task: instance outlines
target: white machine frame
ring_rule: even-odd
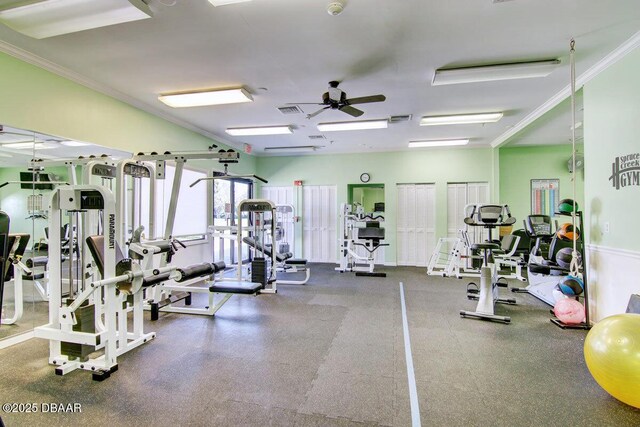
[[[352,272],[361,273],[361,275],[385,277],[386,273],[375,273],[375,251],[381,247],[389,245],[387,244],[379,244],[374,246],[372,240],[365,240],[365,243],[356,243],[357,238],[354,231],[359,223],[363,223],[367,221],[384,221],[384,217],[380,215],[373,216],[367,215],[360,211],[353,213],[351,205],[343,202],[340,207],[340,257],[339,266],[334,269],[340,272]],[[361,256],[355,251],[357,245],[363,247],[368,251],[368,256]],[[366,264],[366,267],[357,266],[359,264]]]
[[[93,373],[94,379],[100,380],[106,378],[117,369],[117,357],[155,338],[155,333],[145,333],[143,329],[142,300],[142,292],[135,292],[130,301],[124,292],[118,292],[116,284],[123,281],[173,270],[176,267],[131,273],[126,276],[115,276],[116,266],[116,241],[115,237],[116,209],[116,202],[112,192],[105,187],[92,185],[79,185],[68,187],[60,187],[53,190],[49,208],[50,234],[51,240],[60,241],[61,217],[62,211],[79,211],[87,208],[82,200],[89,194],[99,194],[102,199],[102,208],[107,225],[104,242],[104,276],[102,280],[84,281],[72,303],[66,306],[62,305],[61,282],[62,273],[60,262],[49,262],[50,280],[49,323],[34,329],[35,336],[49,340],[50,346],[49,363],[56,366],[56,374],[63,375],[77,369],[87,370]],[[93,304],[96,333],[73,331],[73,326],[77,323],[76,312],[86,300]],[[70,358],[62,352],[62,342],[91,346],[96,350],[103,350],[103,354],[83,360]],[[59,245],[50,245],[49,254],[51,260],[59,260],[61,256]],[[129,327],[129,313],[132,317],[132,328]],[[83,235],[81,228],[78,235]]]

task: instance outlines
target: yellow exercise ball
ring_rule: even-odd
[[[640,408],[640,314],[625,313],[608,317],[600,321],[589,331],[584,344],[584,355],[588,369],[598,384],[611,395],[617,399],[636,408]]]

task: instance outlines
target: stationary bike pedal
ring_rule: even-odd
[[[469,282],[467,286],[467,293],[470,294],[479,294],[479,289],[477,284],[473,282]]]
[[[508,287],[508,283],[506,279],[502,277],[501,277],[497,279],[495,283],[496,286],[505,288]]]

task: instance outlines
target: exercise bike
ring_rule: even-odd
[[[465,223],[470,226],[482,227],[488,229],[488,242],[471,244],[471,250],[482,252],[482,265],[480,269],[480,288],[474,288],[470,282],[467,295],[468,299],[478,301],[475,311],[460,310],[460,316],[464,318],[471,318],[494,321],[504,323],[510,323],[511,317],[495,315],[495,304],[500,303],[514,305],[517,301],[513,298],[499,298],[499,287],[507,287],[507,283],[498,280],[496,267],[493,258],[492,252],[500,249],[500,245],[492,241],[491,231],[495,228],[514,224],[516,220],[511,214],[507,205],[476,205],[469,216],[464,219]]]

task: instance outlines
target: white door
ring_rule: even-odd
[[[288,205],[293,206],[295,211],[296,202],[294,199],[294,187],[290,186],[263,186],[261,189],[261,198],[270,200],[277,205]],[[285,231],[283,238],[289,246],[288,252],[295,253],[295,225],[293,217],[299,215],[299,212],[295,212],[287,217],[288,221],[285,223],[281,224]]]
[[[338,212],[336,190],[336,186],[303,186],[303,213],[302,217],[303,225],[303,257],[312,262],[323,262],[332,263],[336,262],[337,248],[337,214]]]
[[[486,182],[476,182],[472,183],[450,183],[447,187],[447,214],[448,218],[447,225],[447,231],[448,237],[458,237],[458,230],[467,228],[463,221],[466,215],[464,209],[467,204],[485,204],[489,203],[489,184]],[[468,227],[468,235],[471,243],[480,242],[484,241],[486,237],[486,233],[483,229],[476,227]]]
[[[429,258],[435,247],[435,184],[400,184],[398,188],[397,233],[397,264],[411,266],[427,266]]]

